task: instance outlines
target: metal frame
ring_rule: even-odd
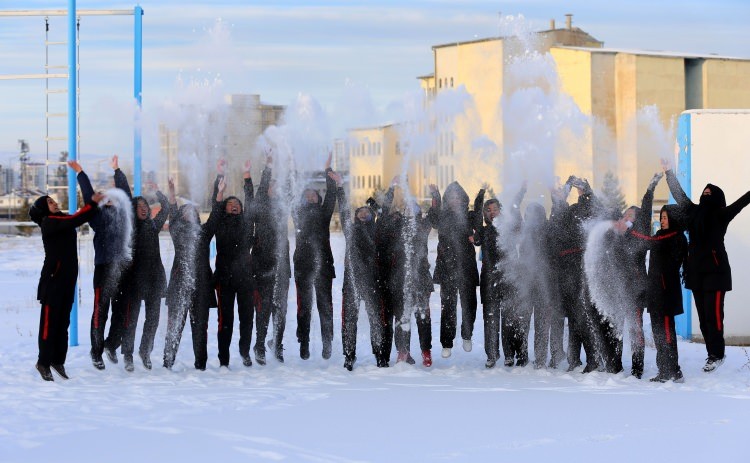
[[[22,10],[0,11],[0,17],[57,16],[67,16],[68,28],[68,74],[60,73],[0,75],[0,80],[68,78],[68,151],[70,160],[78,160],[77,119],[78,101],[76,64],[78,55],[77,44],[77,18],[81,16],[103,16],[130,15],[134,16],[134,88],[133,93],[138,105],[138,110],[135,115],[134,140],[134,195],[141,195],[141,119],[140,114],[142,106],[142,17],[144,13],[143,8],[137,5],[131,10],[76,10],[76,0],[68,0],[68,10]],[[70,346],[78,346],[78,289],[76,285],[74,300],[71,314],[70,339]],[[68,170],[68,197],[69,211],[77,202],[77,185],[75,172]]]
[[[691,115],[688,113],[684,113],[679,116],[677,132],[677,141],[679,148],[679,153],[677,161],[676,175],[683,189],[688,197],[692,197],[691,152],[692,141],[691,138]],[[687,340],[692,339],[692,293],[683,287],[683,314],[675,317],[676,333]],[[670,193],[669,203],[675,203],[674,199]]]

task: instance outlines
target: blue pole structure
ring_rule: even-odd
[[[142,153],[142,138],[141,119],[142,97],[142,22],[143,10],[141,6],[136,6],[134,11],[134,97],[137,103],[134,124],[134,194],[137,196],[141,195]]]
[[[68,122],[68,152],[69,160],[77,160],[77,88],[77,52],[76,41],[77,37],[76,16],[76,0],[68,0],[68,7]],[[73,346],[78,346],[78,286],[76,281],[73,304],[70,319],[69,344]],[[77,210],[76,175],[72,169],[68,169],[68,211],[72,214]]]
[[[688,197],[692,197],[691,152],[691,113],[682,113],[678,120],[677,141],[679,148],[679,153],[677,161],[676,175],[683,189]],[[691,292],[683,287],[683,314],[675,317],[676,333],[688,341],[692,338],[692,296]],[[674,203],[674,198],[670,195],[669,202]]]

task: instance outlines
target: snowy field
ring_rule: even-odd
[[[750,427],[750,362],[743,348],[728,347],[726,363],[711,375],[700,372],[706,355],[703,344],[678,343],[685,384],[656,384],[621,373],[617,375],[497,367],[486,371],[480,308],[471,354],[455,347],[451,359],[439,358],[439,299],[436,292],[431,299],[434,365],[430,368],[395,363],[395,351],[389,369],[377,369],[369,345],[366,315],[360,314],[357,363],[353,372],[344,370],[340,336],[343,236],[332,235],[338,277],[334,282],[335,334],[333,359],[322,360],[318,316],[313,316],[311,360],[301,361],[295,337],[295,296],[292,284],[285,340],[286,364],[278,364],[270,355],[268,366],[243,367],[237,353],[237,329],[231,348],[231,371],[218,371],[215,310],[211,315],[209,334],[209,367],[203,372],[194,370],[188,322],[173,372],[160,368],[167,320],[164,306],[150,372],[144,369],[137,358],[134,373],[107,362],[106,371],[96,371],[90,363],[88,327],[92,303],[91,281],[93,254],[90,237],[81,239],[82,301],[79,320],[80,346],[69,349],[67,368],[72,380],[43,383],[35,369],[39,308],[34,296],[42,261],[41,238],[0,237],[0,370],[0,462],[71,461],[133,462],[168,461],[310,461],[314,462],[425,461],[483,462],[488,461],[707,461],[739,462],[748,460],[750,444],[746,441]],[[647,340],[645,379],[656,375],[654,344]],[[164,234],[163,255],[167,272],[171,263],[171,244]],[[727,310],[748,310],[728,293]],[[414,329],[412,355],[420,357]],[[626,343],[625,367],[629,372],[629,350]],[[430,242],[433,263],[435,241]]]

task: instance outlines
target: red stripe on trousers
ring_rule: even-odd
[[[257,313],[260,314],[262,307],[262,301],[260,292],[256,288],[253,295]]]
[[[49,305],[45,305],[44,308],[44,318],[43,331],[42,338],[43,340],[47,340],[48,336],[49,320]]]
[[[297,312],[298,316],[302,313],[300,293],[299,292],[299,287],[296,283],[296,288],[297,308]]]
[[[100,294],[101,288],[95,288],[94,312],[94,328],[98,329],[99,327],[99,318],[100,306],[99,308],[100,300]]]
[[[716,293],[716,297],[715,308],[716,314],[717,328],[720,332],[723,329],[722,324],[720,307],[721,303],[721,291],[717,291]]]
[[[666,337],[666,342],[667,344],[671,344],[671,335],[670,324],[670,320],[668,316],[664,316],[664,325]]]

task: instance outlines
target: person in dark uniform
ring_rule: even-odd
[[[586,241],[586,236],[583,224],[597,214],[597,201],[587,181],[571,175],[565,185],[552,195],[553,209],[551,222],[555,260],[555,272],[559,277],[560,304],[568,320],[569,341],[568,346],[568,370],[572,371],[582,364],[580,357],[582,345],[585,351],[587,364],[582,371],[586,373],[599,369],[599,340],[598,336],[599,316],[589,297],[584,270],[583,257]],[[578,201],[572,205],[568,205],[566,198],[573,187],[578,191]]]
[[[398,354],[396,362],[416,363],[410,354],[411,318],[413,313],[416,321],[423,366],[430,367],[432,364],[431,345],[432,341],[429,297],[434,288],[429,267],[427,242],[430,231],[437,223],[437,217],[440,206],[440,195],[435,185],[430,185],[432,201],[428,215],[423,217],[420,207],[414,200],[406,198],[397,176],[386,195],[381,217],[378,223],[378,259],[384,306],[386,310],[386,334],[384,356],[389,359],[392,335],[395,339],[395,343]]]
[[[677,340],[674,317],[683,313],[683,305],[681,279],[681,270],[687,255],[687,239],[676,221],[669,220],[675,205],[664,205],[660,211],[660,228],[653,237],[649,238],[650,258],[649,256],[647,303],[656,350],[657,377],[651,378],[651,382],[664,382],[668,381],[683,382],[684,378],[678,360]]]
[[[142,195],[132,198],[134,213],[134,221],[132,237],[132,262],[123,277],[123,289],[125,302],[124,327],[121,351],[124,359],[125,369],[130,372],[134,371],[133,357],[135,338],[141,303],[143,300],[145,307],[145,317],[139,350],[139,355],[145,368],[150,370],[152,366],[150,357],[160,316],[161,300],[165,295],[166,287],[166,274],[161,259],[159,240],[159,234],[168,218],[169,206],[167,197],[157,190],[156,195],[160,204],[160,211],[152,219],[150,205]],[[124,173],[118,169],[115,173],[115,186],[130,194],[130,188]]]
[[[167,289],[166,302],[168,309],[168,320],[165,344],[163,366],[169,369],[173,366],[188,313],[190,318],[195,369],[205,370],[207,361],[207,332],[210,307],[218,307],[212,282],[213,277],[210,265],[210,242],[212,238],[211,230],[215,229],[220,213],[215,208],[205,224],[201,224],[197,209],[193,204],[187,203],[178,208],[174,182],[169,179],[169,230],[174,246],[174,257]]]
[[[298,310],[297,311],[297,338],[300,345],[300,357],[307,360],[310,355],[309,347],[313,297],[320,317],[321,333],[323,344],[322,355],[323,359],[329,359],[332,353],[333,325],[332,281],[335,276],[334,262],[330,244],[330,223],[336,203],[336,182],[327,175],[330,171],[331,155],[330,154],[325,166],[326,192],[324,200],[315,189],[306,188],[301,199],[292,212],[296,230],[296,244],[293,258]]]
[[[723,190],[717,186],[709,183],[703,189],[698,205],[694,204],[687,196],[677,180],[675,174],[666,161],[662,161],[670,191],[678,206],[675,219],[686,226],[689,237],[687,262],[684,269],[685,277],[685,286],[692,291],[699,318],[701,332],[706,344],[707,358],[703,371],[711,372],[723,363],[725,355],[724,324],[724,301],[726,293],[732,289],[731,269],[724,242],[724,238],[729,224],[750,202],[750,191],[744,194],[732,204],[727,205]]]
[[[268,343],[278,361],[283,363],[283,336],[286,322],[288,293],[291,274],[288,229],[289,210],[287,200],[292,199],[284,195],[280,194],[281,190],[272,177],[272,157],[268,156],[266,166],[262,172],[260,184],[251,209],[255,230],[255,239],[251,253],[253,274],[255,287],[254,298],[257,314],[255,354],[256,360],[261,365],[265,364],[265,342],[271,317],[273,318],[272,339]]]
[[[114,363],[118,361],[115,349],[121,344],[124,306],[120,281],[124,270],[127,266],[130,258],[130,232],[132,221],[129,217],[131,211],[124,212],[114,205],[111,197],[89,222],[94,234],[93,242],[95,251],[93,284],[94,288],[94,304],[90,326],[91,348],[90,355],[95,368],[103,370],[105,366],[102,356],[105,351],[109,359]],[[72,161],[71,166],[77,174],[84,203],[89,202],[94,193],[90,180],[77,161]],[[108,337],[104,337],[106,324],[111,304],[112,314]],[[118,157],[114,155],[111,164],[114,171],[119,170]]]
[[[253,319],[253,288],[251,254],[254,232],[250,209],[252,205],[254,194],[252,181],[247,163],[243,174],[245,205],[235,196],[223,197],[227,182],[224,173],[226,161],[221,159],[217,166],[218,174],[214,184],[214,200],[213,208],[220,217],[207,230],[211,236],[216,236],[216,254],[214,278],[218,308],[218,356],[221,367],[228,367],[230,358],[229,349],[233,333],[234,321],[234,303],[236,298],[240,332],[239,351],[244,366],[248,367],[252,366],[252,360],[249,354],[252,339]]]
[[[440,285],[441,311],[441,322],[440,340],[442,347],[442,358],[450,357],[456,333],[457,317],[457,306],[459,298],[462,310],[461,336],[464,350],[468,352],[472,350],[472,338],[477,306],[476,288],[480,284],[473,241],[475,232],[481,225],[482,216],[480,210],[468,211],[469,197],[458,182],[452,182],[445,190],[436,225],[438,232],[438,241],[436,265],[433,277],[435,283]]]
[[[56,201],[48,195],[42,196],[33,203],[29,211],[30,219],[41,228],[45,256],[37,291],[37,300],[41,303],[40,324],[38,339],[39,356],[35,367],[45,381],[54,381],[51,369],[64,379],[68,379],[64,366],[66,360],[68,345],[68,331],[78,272],[77,239],[76,228],[95,217],[98,202],[104,197],[99,193],[94,193],[87,204],[74,214],[69,215],[62,213]],[[68,165],[73,168],[72,160]]]
[[[352,219],[350,206],[343,187],[341,175],[335,172],[329,172],[329,176],[336,182],[341,224],[346,242],[344,269],[344,280],[342,290],[342,344],[344,356],[344,367],[351,372],[356,360],[356,349],[357,327],[360,303],[364,304],[370,327],[370,338],[372,350],[378,366],[383,367],[389,362],[383,355],[384,322],[383,305],[378,284],[378,264],[376,242],[376,211],[368,205],[357,208]]]

